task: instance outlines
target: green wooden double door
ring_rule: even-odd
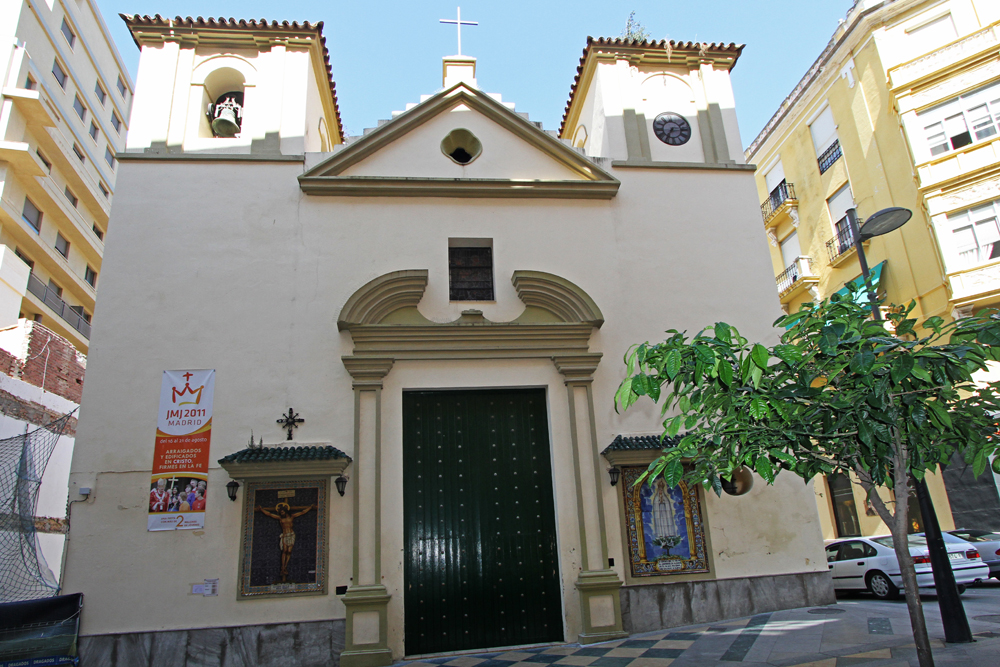
[[[403,446],[405,561],[404,570],[405,650],[408,655],[564,640],[546,403],[544,390],[408,392],[403,394]]]

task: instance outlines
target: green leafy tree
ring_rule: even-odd
[[[801,311],[778,320],[774,325],[788,328],[773,348],[749,341],[723,321],[691,337],[672,329],[663,343],[634,345],[626,355],[627,376],[616,393],[616,409],[626,409],[643,396],[662,404],[664,443],[670,443],[636,483],[662,476],[670,487],[682,480],[721,492],[721,483],[742,466],[751,468],[770,485],[782,471],[808,480],[817,475],[854,473],[892,535],[921,666],[933,664],[915,573],[907,542],[908,502],[885,502],[875,489],[889,486],[898,500],[909,497],[909,476],[920,479],[959,451],[979,476],[998,447],[995,439],[999,384],[975,383],[972,375],[1000,357],[1000,319],[987,313],[946,323],[939,317],[930,317],[919,326],[910,316],[914,305],[890,308],[887,322],[872,321],[868,308],[855,302],[855,295],[803,306]]]
[[[635,11],[631,11],[629,15],[625,27],[620,36],[623,39],[639,41],[644,41],[648,39],[650,34],[644,27],[635,17]]]

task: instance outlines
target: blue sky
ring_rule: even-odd
[[[462,28],[463,53],[477,57],[479,85],[488,92],[497,92],[546,128],[557,130],[587,36],[619,37],[631,10],[655,39],[743,43],[747,45],[732,75],[743,144],[749,144],[826,45],[836,26],[852,4],[852,0],[696,0],[687,2],[634,0],[627,3],[587,0],[578,2],[461,0],[463,20],[479,21],[479,26]],[[438,24],[440,18],[454,18],[457,4],[451,0],[348,2],[291,1],[280,3],[256,1],[130,0],[96,0],[134,80],[139,54],[118,13],[149,14],[323,21],[345,130],[353,136],[441,86],[441,58],[456,51],[456,27]]]

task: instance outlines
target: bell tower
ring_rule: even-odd
[[[321,24],[265,21],[122,15],[141,51],[137,84],[126,151],[156,154],[213,153],[267,155],[294,155],[306,152],[328,152],[344,140],[329,59]]]
[[[560,130],[560,137],[594,157],[611,157],[618,166],[681,166],[692,163],[726,167],[744,164],[729,73],[742,51],[742,45],[662,41],[657,42],[588,38]]]

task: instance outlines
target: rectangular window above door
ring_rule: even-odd
[[[450,246],[449,251],[449,297],[451,301],[491,301],[495,300],[493,278],[493,263],[492,246],[476,247]]]

